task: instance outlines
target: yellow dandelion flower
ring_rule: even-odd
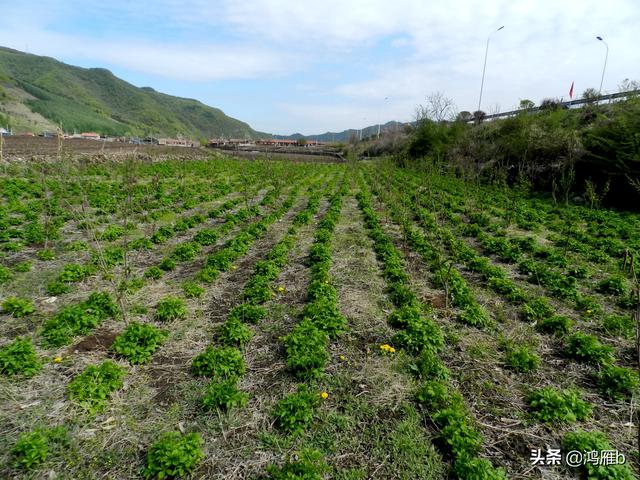
[[[62,360],[63,359],[59,356],[55,357],[53,361],[56,363],[60,363]]]
[[[344,355],[340,355],[340,357],[339,357],[341,361],[344,361],[345,360],[345,356]]]
[[[320,393],[320,397],[324,400],[326,400],[329,396],[329,394],[325,391],[324,391]]]
[[[278,288],[278,292],[284,292],[285,290],[286,289],[282,286],[281,286],[279,287]]]
[[[586,312],[587,314],[591,314],[592,312],[592,310],[588,309]]]
[[[396,349],[393,347],[389,347],[389,350],[387,350],[391,353],[395,353]]]
[[[236,270],[238,267],[236,265],[232,265],[231,268],[232,270]]]

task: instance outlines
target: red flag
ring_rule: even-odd
[[[570,100],[571,99],[572,99],[574,88],[574,83],[573,80],[569,91]]]

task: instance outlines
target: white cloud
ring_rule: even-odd
[[[42,55],[70,57],[76,59],[96,60],[130,70],[158,76],[182,80],[199,82],[226,79],[239,79],[254,78],[264,75],[279,75],[284,71],[291,72],[291,61],[287,54],[246,44],[230,45],[194,45],[175,43],[152,43],[143,39],[132,38],[115,40],[86,38],[37,30],[33,30],[26,35],[18,35],[5,29],[0,32],[0,44],[21,50],[28,46],[30,51]],[[28,38],[28,44],[23,44],[17,38]]]
[[[637,47],[637,23],[640,18],[640,4],[635,0],[536,0],[345,0],[161,0],[154,2],[72,0],[57,8],[59,0],[43,0],[45,16],[36,9],[19,6],[16,2],[4,10],[0,23],[0,43],[22,49],[27,41],[32,51],[65,58],[83,58],[98,65],[104,62],[137,72],[189,81],[233,79],[266,79],[295,77],[295,106],[284,89],[267,95],[272,103],[261,106],[261,112],[271,108],[275,128],[313,132],[359,125],[366,116],[373,123],[393,119],[410,119],[416,105],[433,91],[444,91],[462,109],[476,109],[486,37],[501,24],[506,28],[492,36],[482,108],[489,110],[491,105],[500,104],[504,110],[514,107],[522,97],[538,101],[544,97],[566,95],[571,81],[576,81],[576,92],[599,85],[605,48],[594,36],[604,35],[610,47],[604,90],[615,90],[620,79],[640,79],[640,51]],[[143,21],[141,33],[109,38],[56,33],[56,14],[62,19],[75,9],[94,12],[106,21],[116,21],[120,27]],[[159,43],[143,34],[155,25],[159,31],[170,25],[171,32]],[[388,96],[394,100],[380,105],[381,100]],[[255,102],[248,91],[247,102]]]

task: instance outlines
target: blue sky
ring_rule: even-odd
[[[408,121],[430,93],[438,91],[453,99],[458,110],[476,110],[487,35],[503,24],[505,28],[491,37],[482,109],[489,112],[510,110],[525,98],[538,102],[545,97],[567,97],[570,84],[575,80],[575,92],[599,86],[606,48],[594,36],[603,35],[610,49],[603,90],[613,92],[624,78],[640,81],[640,50],[637,46],[640,4],[637,0],[440,0],[325,0],[321,1],[289,0],[162,0],[158,1],[28,0],[0,6],[0,45],[49,56],[74,65],[105,68],[137,86],[148,86],[169,94],[194,98],[216,107],[262,131],[283,134],[298,132],[309,134],[355,128],[391,120]]]

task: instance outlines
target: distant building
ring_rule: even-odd
[[[98,140],[101,138],[99,134],[94,132],[84,132],[80,134],[80,137],[84,139]]]
[[[162,138],[158,138],[158,145],[169,146],[195,147],[198,144],[192,140],[184,139]]]

